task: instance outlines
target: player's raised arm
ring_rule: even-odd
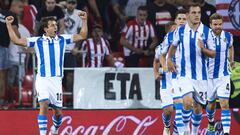
[[[14,21],[14,17],[12,16],[8,16],[7,18],[6,16],[5,22],[6,20],[6,25],[8,30],[9,36],[12,42],[13,42],[17,45],[23,46],[26,47],[27,46],[27,42],[26,38],[19,38],[16,34],[12,26],[12,22]]]
[[[87,38],[88,29],[87,22],[87,13],[83,11],[80,11],[79,14],[80,18],[81,16],[82,22],[82,26],[81,30],[77,35],[76,33],[73,37],[73,42],[78,42],[79,41]]]

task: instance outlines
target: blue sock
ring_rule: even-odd
[[[56,129],[58,129],[62,123],[62,117],[61,115],[58,119],[55,115],[52,117],[53,122],[53,126],[54,125]]]
[[[47,129],[47,116],[43,115],[38,115],[38,123],[40,135],[46,135]]]
[[[206,109],[208,120],[210,122],[214,122],[215,108],[214,110],[210,110],[207,106]]]
[[[171,127],[170,126],[171,115],[167,116],[164,115],[164,111],[162,114],[162,119],[165,127],[167,128]]]
[[[198,134],[198,130],[200,126],[202,118],[202,113],[198,114],[192,113],[192,120],[191,118],[192,124],[192,135],[196,135],[195,134],[197,135]]]
[[[175,110],[176,112],[174,122],[175,120],[175,125],[177,128],[177,129],[180,133],[183,132],[184,132],[184,126],[182,114],[183,104],[182,103],[178,103],[173,106],[175,106]]]
[[[182,111],[182,115],[183,121],[185,125],[189,123],[190,121],[191,116],[192,112],[192,108],[188,110],[185,110],[183,107]]]
[[[231,115],[230,110],[222,110],[221,115],[221,117],[223,128],[224,133],[229,133],[230,131],[231,117]]]

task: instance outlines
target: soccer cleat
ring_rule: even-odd
[[[52,125],[51,130],[50,128],[51,134],[52,135],[58,135],[58,129],[54,127],[56,126]]]
[[[170,135],[170,127],[164,127],[163,134],[164,135]]]
[[[215,134],[214,123],[215,122],[209,122],[208,125],[208,134],[210,135],[211,133]]]

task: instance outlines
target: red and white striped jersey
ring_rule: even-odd
[[[223,16],[224,22],[223,26],[224,30],[225,30],[232,33],[234,35],[240,36],[240,20],[239,22],[240,15],[240,11],[239,4],[240,6],[239,0],[216,0],[216,5],[217,13],[218,13]]]
[[[152,38],[155,37],[155,31],[153,26],[151,22],[147,20],[142,27],[139,23],[138,23],[136,19],[129,21],[122,31],[121,36],[126,38],[129,42],[130,44],[136,48],[138,48],[142,49],[147,47],[147,42],[150,37]],[[131,55],[133,52],[125,47],[124,48],[124,55],[127,56]]]
[[[93,40],[93,38],[89,38],[83,42],[82,45],[82,50],[87,52],[86,55],[83,55],[84,59],[86,59],[86,62],[85,66],[88,67],[102,67],[103,65],[103,61],[105,56],[110,54],[109,42],[106,39],[102,38],[101,37],[101,42],[97,43],[96,44]]]

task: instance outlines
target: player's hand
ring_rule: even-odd
[[[8,16],[7,18],[6,16],[5,22],[6,20],[6,24],[12,24],[13,20],[14,22],[14,17],[12,16]]]
[[[78,53],[78,49],[77,48],[73,48],[71,52],[73,56],[74,55],[77,55]]]
[[[171,59],[167,59],[167,63],[168,71],[172,72],[176,72],[176,68],[175,65]]]
[[[120,69],[121,69],[125,66],[124,65],[122,62],[116,61],[114,64],[114,68],[115,66],[117,70]]]
[[[230,65],[232,69],[232,70],[236,68],[235,62],[233,60],[231,63],[230,61]]]
[[[158,81],[162,78],[162,75],[158,73],[154,73],[155,80],[159,80]]]
[[[166,64],[162,65],[162,68],[163,72],[167,72],[168,70],[168,68]]]
[[[80,11],[79,14],[79,18],[80,16],[82,20],[87,20],[87,13],[84,11]]]
[[[203,39],[198,39],[198,45],[200,49],[200,50],[204,49],[204,44],[202,40]]]

